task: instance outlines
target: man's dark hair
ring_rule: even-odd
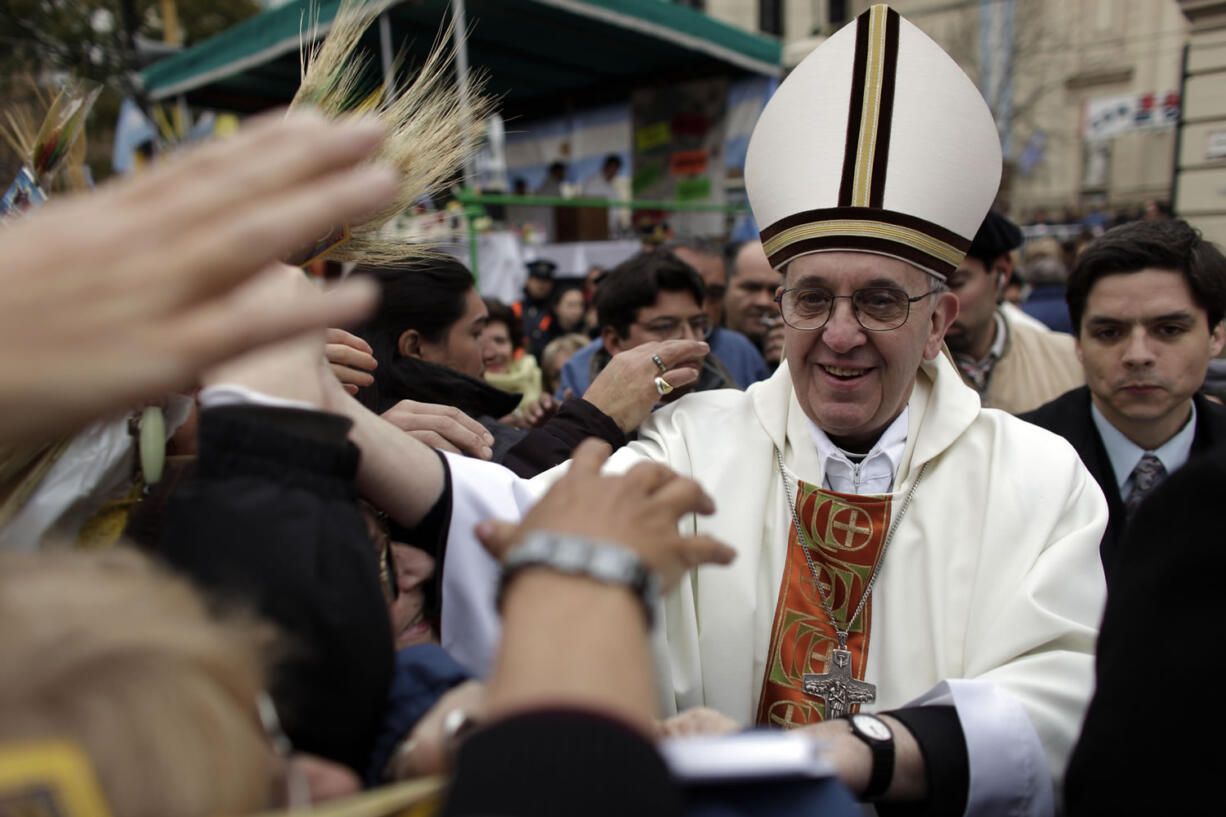
[[[1098,280],[1108,275],[1135,273],[1150,268],[1180,272],[1184,275],[1196,304],[1206,312],[1210,329],[1226,316],[1226,257],[1210,242],[1203,239],[1200,232],[1182,220],[1166,221],[1134,221],[1112,228],[1086,247],[1078,257],[1067,282],[1066,298],[1075,335],[1080,335],[1081,323],[1089,293]]]
[[[487,308],[488,314],[487,324],[497,322],[507,326],[508,336],[515,351],[523,347],[523,332],[522,321],[517,318],[512,308],[498,299],[484,296],[483,300]]]
[[[623,163],[621,157],[617,154],[608,154],[604,159],[602,163],[602,168],[607,167],[611,164],[615,164],[619,170]]]
[[[619,337],[626,338],[632,324],[637,320],[639,309],[655,304],[661,291],[690,293],[701,307],[704,297],[703,281],[694,269],[667,250],[657,249],[638,253],[610,270],[602,280],[594,298],[600,328],[612,327]]]

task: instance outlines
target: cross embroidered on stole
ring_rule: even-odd
[[[839,640],[814,586],[814,580],[792,525],[788,525],[787,557],[773,623],[766,670],[757,716],[758,724],[792,728],[818,722],[826,717],[825,702],[803,691],[803,675],[830,672],[830,657]],[[860,496],[831,492],[797,480],[796,509],[826,596],[839,622],[844,625],[854,612],[879,559],[891,518],[890,496]],[[846,648],[852,653],[851,676],[863,680],[867,659],[872,603],[871,597],[850,629]]]

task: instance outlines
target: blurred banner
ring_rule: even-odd
[[[587,182],[597,176],[606,156],[615,155],[622,159],[619,183],[634,178],[639,165],[632,103],[621,103],[523,123],[513,122],[508,125],[505,142],[506,166],[510,190],[520,181],[525,192],[536,192],[545,183],[549,164],[559,161],[566,166],[559,193],[577,196]],[[711,189],[722,193],[725,177],[734,181],[741,176],[750,135],[764,105],[779,83],[776,78],[755,76],[730,81],[716,80],[725,88],[722,117],[722,145],[714,156],[704,156]],[[673,152],[682,153],[688,148],[682,146],[675,151],[668,149],[660,160],[665,171],[693,169],[697,155],[677,157],[679,163],[674,165]],[[665,119],[647,123],[646,139],[671,138],[671,112],[665,110]],[[626,196],[645,197],[630,184],[625,184]],[[698,189],[692,184],[685,192],[694,193]],[[675,191],[670,191],[668,198],[676,201]]]
[[[724,77],[636,91],[632,96],[634,152],[632,183],[633,198],[641,199],[690,202],[725,203],[725,169],[723,153],[725,145],[725,121],[728,97],[728,82]],[[641,227],[643,218],[667,221],[675,235],[712,236],[724,233],[724,214],[675,212],[665,215],[639,212],[634,215],[634,226]]]
[[[1169,91],[1163,94],[1146,93],[1094,98],[1086,102],[1082,136],[1087,140],[1104,140],[1129,131],[1172,127],[1178,122],[1180,109],[1180,94],[1176,91]]]
[[[630,168],[631,124],[630,104],[621,103],[525,123],[512,123],[506,135],[506,163],[513,187],[515,179],[522,180],[529,192],[535,191],[545,182],[548,166],[558,160],[566,165],[565,185],[577,191],[587,179],[598,173],[605,156],[617,154],[623,160],[622,173],[628,173]]]

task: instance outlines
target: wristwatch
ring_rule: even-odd
[[[584,576],[603,583],[624,586],[641,602],[649,629],[653,624],[655,604],[659,596],[658,579],[635,552],[620,545],[576,535],[554,533],[546,531],[533,531],[505,557],[498,595],[499,609],[507,585],[519,571],[531,567],[546,567],[565,574]]]
[[[863,742],[870,748],[872,755],[872,769],[869,781],[861,797],[862,800],[872,800],[882,795],[888,790],[893,777],[895,762],[895,746],[892,730],[882,719],[870,714],[856,713],[843,716],[849,721],[852,734]]]

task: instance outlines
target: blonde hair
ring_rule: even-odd
[[[130,817],[189,817],[248,812],[268,805],[273,765],[271,747],[257,717],[255,700],[264,688],[265,672],[260,652],[270,639],[270,630],[246,617],[213,615],[187,582],[168,573],[132,550],[115,549],[99,553],[57,552],[0,555],[0,667],[0,741],[58,737],[76,741],[89,756],[113,812]]]
[[[544,385],[546,391],[553,393],[558,388],[559,384],[556,380],[558,375],[550,374],[554,363],[560,354],[566,354],[571,356],[591,342],[587,336],[579,333],[570,333],[558,337],[549,342],[543,349],[541,357],[541,368],[543,378],[547,381]]]

